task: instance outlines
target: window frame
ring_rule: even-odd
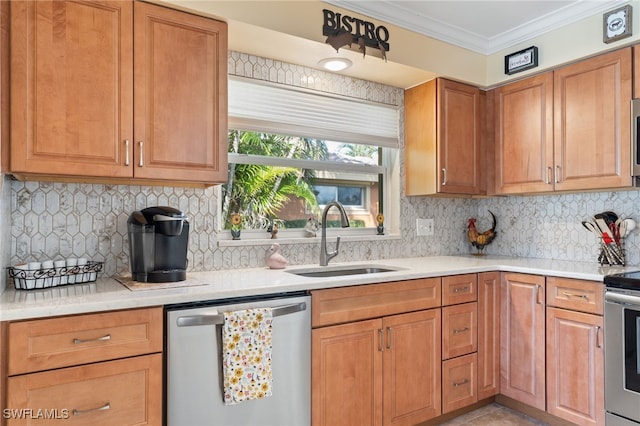
[[[339,132],[332,131],[330,139],[317,133],[306,134],[304,127],[292,135],[290,123],[267,122],[256,119],[252,122],[245,117],[238,120],[234,119],[230,108],[229,129],[278,134],[376,146],[380,148],[380,165],[355,164],[330,161],[295,159],[228,153],[228,163],[292,167],[333,172],[383,174],[381,207],[384,213],[385,220],[384,225],[387,238],[399,238],[400,183],[399,158],[400,153],[399,136],[396,145],[388,142],[380,144],[380,137],[369,137],[365,134],[355,136],[350,132],[346,138],[341,138]],[[217,189],[217,235],[219,245],[247,245],[253,243],[269,243],[271,235],[265,230],[242,230],[241,240],[232,240],[230,230],[224,230],[222,220],[222,191],[220,185]],[[378,105],[396,114],[397,120],[396,127],[400,128],[400,107],[394,105],[382,104],[356,98],[348,98],[343,96],[301,88],[286,86],[289,95],[291,90],[306,94],[315,93],[324,98],[346,99],[351,103],[360,103],[364,105]],[[348,240],[366,240],[376,233],[375,226],[366,228],[328,228],[327,233],[329,237],[337,233]],[[303,228],[281,229],[278,233],[278,242],[283,243],[311,242],[305,237]],[[278,86],[278,84],[260,81],[251,81],[258,85]],[[230,77],[230,79],[248,81],[252,79]]]

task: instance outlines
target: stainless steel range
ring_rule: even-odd
[[[605,297],[604,325],[605,329],[605,394],[606,426],[640,426],[640,271],[606,276],[604,282],[606,286]]]

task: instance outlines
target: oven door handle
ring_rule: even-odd
[[[605,292],[605,301],[619,304],[624,305],[631,305],[640,306],[640,297],[612,292]]]
[[[201,315],[185,316],[178,317],[176,322],[178,327],[180,327],[210,325],[222,325],[224,322],[224,314],[205,314]],[[272,308],[272,316],[274,317],[286,315],[306,310],[307,306],[305,302],[300,302],[300,303],[275,307]]]

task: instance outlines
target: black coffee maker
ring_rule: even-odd
[[[189,222],[181,211],[171,207],[161,206],[156,206],[133,212],[128,219],[128,227],[131,271],[133,280],[143,282],[174,282],[186,280],[187,256],[189,229]]]

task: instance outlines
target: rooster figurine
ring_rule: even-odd
[[[497,233],[495,229],[496,229],[496,217],[490,210],[489,212],[492,217],[492,225],[491,229],[481,233],[476,229],[475,225],[476,219],[471,217],[468,221],[467,232],[467,236],[470,243],[478,250],[477,252],[478,256],[483,254],[484,247],[492,242],[495,238]]]
[[[271,269],[284,269],[287,264],[287,260],[280,253],[280,245],[277,243],[273,243],[267,251],[266,256],[266,262],[267,266]]]

